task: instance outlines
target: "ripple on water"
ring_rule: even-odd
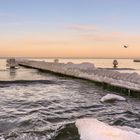
[[[105,103],[100,102],[101,97],[111,92],[103,90],[99,87],[97,87],[92,83],[85,81],[74,79],[62,77],[58,77],[56,76],[54,81],[48,82],[41,81],[33,82],[28,82],[24,83],[23,82],[11,84],[11,83],[2,84],[7,86],[0,87],[0,94],[1,98],[0,103],[0,135],[4,137],[7,140],[60,140],[80,140],[77,129],[74,124],[74,121],[79,118],[88,117],[94,117],[100,120],[108,123],[112,125],[127,126],[140,128],[140,104],[139,100],[132,98],[128,98],[127,102]]]

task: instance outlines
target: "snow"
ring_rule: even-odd
[[[122,130],[123,128],[122,129],[114,127],[115,126],[110,126],[106,124],[95,119],[86,118],[84,119],[78,119],[76,122],[76,126],[78,129],[78,131],[80,135],[80,139],[83,140],[140,140],[140,135],[132,131],[126,130]]]
[[[67,68],[73,68],[85,70],[90,69],[94,69],[95,67],[93,63],[84,62],[80,64],[75,64],[71,62],[68,62],[66,65]]]
[[[110,85],[117,86],[124,88],[140,91],[140,75],[134,72],[135,73],[121,73],[115,70],[104,69],[100,68],[96,68],[93,63],[84,62],[80,64],[75,64],[71,62],[65,63],[55,63],[40,61],[22,60],[18,60],[17,62],[21,64],[35,68],[46,70],[48,70],[52,72],[58,73],[70,76],[73,76],[78,78],[82,78],[90,80],[97,82],[102,82],[106,83]]]
[[[120,101],[124,101],[127,100],[123,97],[118,95],[112,94],[108,94],[104,96],[103,96],[100,101],[103,102],[112,101],[116,101],[116,100]]]

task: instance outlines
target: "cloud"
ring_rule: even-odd
[[[97,27],[94,25],[84,25],[80,24],[77,24],[69,26],[69,29],[72,29],[78,31],[97,31]]]
[[[94,42],[106,42],[110,41],[110,42],[115,40],[119,38],[117,38],[115,37],[110,34],[106,34],[100,33],[102,34],[87,34],[81,35],[82,39]]]

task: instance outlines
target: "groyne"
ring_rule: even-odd
[[[44,71],[51,72],[56,73],[54,74],[59,74],[72,77],[88,80],[92,81],[100,85],[104,88],[105,88],[128,94],[130,96],[140,97],[140,75],[134,72],[135,73],[121,73],[115,70],[104,69],[98,68],[95,67],[94,64],[85,62],[80,64],[74,64],[70,62],[66,63],[57,63],[41,61],[23,60],[17,60],[17,63],[22,66],[26,67],[33,68]]]

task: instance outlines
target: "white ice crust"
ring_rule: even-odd
[[[108,125],[95,119],[92,119],[87,118],[83,119],[80,119],[76,121],[76,126],[78,129],[78,131],[80,135],[80,139],[83,140],[140,140],[140,135],[134,132],[127,130],[129,129],[125,130],[121,130],[124,128],[121,129],[111,126]]]
[[[93,63],[84,62],[79,64],[75,64],[71,62],[68,62],[66,65],[67,68],[74,68],[83,70],[94,69],[95,67]]]
[[[118,95],[112,94],[108,94],[104,96],[103,96],[100,101],[102,102],[113,101],[117,101],[115,100],[119,101],[123,101],[127,100],[123,97]]]
[[[74,77],[86,79],[95,81],[97,82],[106,83],[110,85],[124,88],[137,91],[140,91],[140,75],[134,72],[135,73],[121,73],[115,70],[110,70],[106,69],[96,68],[93,63],[84,62],[80,64],[75,64],[71,62],[65,63],[54,63],[42,61],[21,60],[20,60],[18,60],[18,63],[22,65],[28,66],[39,69],[47,70],[53,72],[70,76],[74,76]]]

